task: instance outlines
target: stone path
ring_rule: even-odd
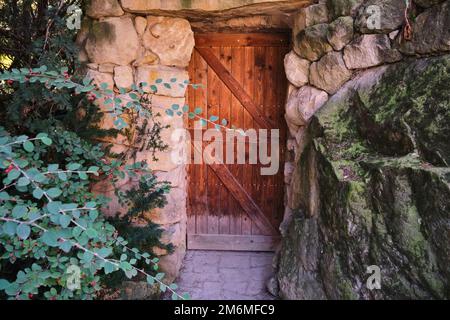
[[[176,281],[179,287],[179,292],[189,292],[193,300],[272,300],[275,298],[269,294],[266,289],[266,282],[272,273],[272,261],[273,253],[257,252],[205,251],[188,251],[179,277]]]

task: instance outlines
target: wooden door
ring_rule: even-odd
[[[285,135],[284,105],[286,92],[286,83],[283,60],[289,49],[289,34],[197,34],[196,45],[189,69],[191,83],[203,85],[199,89],[188,88],[188,103],[190,107],[200,107],[203,111],[202,117],[209,119],[212,115],[227,119],[227,126],[246,129],[280,129],[280,168],[277,175],[263,176],[260,173],[261,164],[250,164],[247,158],[245,164],[190,164],[188,168],[188,216],[187,241],[189,249],[273,251],[279,239],[278,228],[282,218],[284,186],[283,178]],[[194,128],[194,120],[188,120],[188,128]],[[205,128],[214,128],[213,124],[208,124]],[[202,141],[203,149],[208,143]],[[246,155],[249,147],[247,142]]]

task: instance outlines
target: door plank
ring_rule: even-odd
[[[258,108],[255,104],[250,96],[243,90],[241,86],[237,81],[223,65],[220,61],[216,56],[214,52],[211,48],[198,48],[196,49],[205,60],[211,68],[215,71],[218,76],[238,99],[254,118],[257,123],[263,128],[270,129],[272,126],[271,122],[260,112]]]
[[[196,209],[196,233],[207,233],[208,227],[207,221],[209,213],[208,201],[207,178],[207,167],[204,165],[199,165],[193,164],[196,169],[196,184],[193,185],[192,197],[195,198],[195,202],[197,202]],[[208,65],[200,55],[194,52],[195,74],[195,84],[202,84],[201,88],[195,90],[195,98],[194,105],[190,106],[192,108],[199,105],[203,110],[207,110],[207,92],[204,88],[208,88]],[[194,120],[190,120],[190,127],[194,128]],[[205,146],[202,142],[202,148]]]
[[[244,77],[244,53],[242,48],[231,47],[232,62],[231,71],[235,78],[242,86]],[[230,225],[230,234],[236,234],[238,235],[242,234],[242,224],[243,218],[248,219],[246,214],[234,198],[232,196],[231,201],[230,210],[233,210]],[[231,95],[231,105],[230,126],[234,125],[237,128],[243,128],[243,107],[237,98],[233,95]],[[235,164],[229,166],[232,173],[241,184],[242,186],[243,176],[243,165],[236,164],[237,158],[237,150],[234,150],[233,158],[234,157]]]
[[[244,71],[243,88],[247,94],[251,94],[253,98],[254,88],[253,74],[254,72],[254,47],[243,47],[244,55]],[[250,165],[248,160],[249,148],[249,143],[246,143],[246,160],[243,166],[244,170],[243,177],[243,186],[248,192],[253,193],[253,183],[252,179],[254,167],[254,165]],[[244,108],[242,109],[243,115],[243,125],[244,131],[255,127],[255,122],[253,118],[249,112]],[[246,216],[243,217],[242,226],[242,232],[244,235],[251,234],[253,221]]]
[[[189,195],[186,204],[187,202],[187,234],[196,234],[196,217],[195,198]],[[191,154],[191,164],[187,165],[187,180],[188,194],[191,195],[194,191],[195,182],[199,180],[196,177],[196,171],[198,166],[194,165],[192,161],[193,159]],[[189,65],[188,71],[191,83],[196,83],[195,66],[195,54],[194,52]],[[195,105],[195,90],[192,86],[188,86],[186,100],[188,105]],[[184,120],[189,129],[189,120],[186,116]]]
[[[221,200],[222,206],[222,213],[219,218],[219,234],[230,234],[230,221],[232,214],[230,206],[230,202],[232,198],[225,186],[222,184],[220,191]],[[220,113],[219,115],[220,119],[230,119],[230,115],[231,99],[232,94],[228,88],[224,83],[221,83],[220,90]],[[231,47],[220,47],[220,60],[223,65],[227,68],[227,70],[231,71]],[[226,145],[224,142],[223,147],[223,151],[224,159],[225,161],[226,149]]]
[[[264,107],[264,93],[270,91],[270,88],[264,83],[265,63],[265,47],[254,47],[254,66],[253,79],[254,87],[253,100],[259,112],[265,116]],[[256,203],[260,204],[264,209],[264,186],[266,181],[266,177],[261,175],[260,172],[261,164],[259,163],[253,165],[253,175],[252,180],[254,183],[252,196]],[[252,223],[252,234],[260,235],[264,232],[256,225]],[[260,128],[257,124],[254,129],[266,129],[264,128]],[[275,126],[271,126],[272,129]],[[265,212],[266,216],[267,212]]]
[[[208,182],[207,186],[208,192],[208,204],[210,210],[208,216],[208,234],[219,234],[219,218],[222,214],[221,191],[223,185],[210,166],[207,166],[208,173],[207,178]],[[214,115],[218,116],[220,111],[221,89],[221,82],[215,71],[213,69],[209,68],[208,73],[207,102],[207,113],[202,115],[207,118]],[[220,55],[220,48],[216,47],[211,49],[214,55]],[[208,122],[208,129],[214,129],[212,124]],[[211,143],[212,142],[205,142],[205,146]],[[205,60],[208,64],[208,68],[210,64]]]

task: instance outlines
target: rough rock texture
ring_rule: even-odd
[[[433,7],[420,14],[415,20],[412,26],[414,31],[412,41],[403,41],[399,46],[400,51],[406,54],[433,54],[442,51],[450,51],[450,1],[447,0],[441,4]]]
[[[286,106],[286,119],[288,122],[298,126],[306,125],[315,112],[327,101],[328,96],[326,92],[322,91],[310,86],[304,86],[299,89],[292,92],[289,97]]]
[[[413,2],[420,6],[424,8],[427,8],[437,4],[446,0],[413,0]]]
[[[448,299],[450,274],[448,268],[450,235],[449,230],[450,208],[450,128],[448,120],[450,116],[450,55],[409,61],[367,70],[348,83],[328,101],[314,117],[308,129],[302,150],[296,162],[291,183],[297,199],[292,214],[288,221],[279,259],[277,276],[281,298],[290,299]],[[369,290],[366,285],[367,278],[366,267],[377,264],[381,270],[381,290]],[[311,196],[317,201],[310,206]]]
[[[229,19],[239,17],[257,15],[270,15],[285,14],[295,12],[307,5],[311,4],[311,1],[303,0],[292,0],[288,1],[282,0],[197,0],[193,1],[175,0],[121,0],[122,6],[125,11],[137,13],[144,13],[152,15],[166,16],[187,18],[191,21],[198,21],[210,19]]]
[[[327,38],[329,43],[330,43],[334,50],[339,51],[343,49],[345,45],[346,45],[353,39],[354,33],[353,22],[353,18],[348,16],[349,17],[341,17],[335,20],[329,25],[327,33]]]
[[[161,64],[169,66],[188,67],[194,45],[194,36],[188,21],[184,19],[175,18],[153,17],[148,17],[148,25],[145,33],[143,36],[143,42],[146,49],[150,50],[158,56]]]
[[[136,59],[139,46],[139,40],[131,18],[108,18],[101,21],[94,21],[92,24],[88,37],[87,37],[85,49],[91,62],[98,63],[113,63],[119,65],[127,65]]]
[[[120,88],[130,89],[134,82],[133,75],[133,69],[129,66],[118,66],[114,68],[114,80],[117,87]]]
[[[142,37],[146,29],[147,25],[147,20],[145,17],[137,16],[134,21],[136,30],[139,36]]]
[[[334,19],[341,16],[353,16],[356,12],[359,7],[364,1],[365,0],[327,0],[326,2],[330,16]]]
[[[318,25],[311,26],[300,32],[295,36],[294,47],[295,52],[301,57],[307,59],[311,61],[315,61],[321,58],[325,54],[333,50],[327,39],[328,25],[326,24],[316,24]]]
[[[314,25],[323,23],[327,23],[329,18],[328,13],[327,6],[324,4],[315,4],[317,5],[312,5],[300,10],[298,14],[294,18],[294,27],[293,31],[295,35],[306,28]]]
[[[388,33],[402,26],[404,22],[404,18],[405,2],[397,0],[368,0],[358,9],[358,13],[355,22],[355,26],[357,30],[363,33]],[[369,18],[374,15],[374,12],[370,10],[370,6],[377,6],[380,19],[380,26],[370,23],[375,20]]]
[[[157,64],[159,61],[159,57],[155,54],[149,50],[146,50],[140,57],[133,62],[133,66],[137,67],[140,66]]]
[[[112,74],[100,72],[95,70],[89,69],[87,73],[87,77],[91,78],[96,85],[99,86],[103,83],[107,84],[109,89],[112,89],[114,86],[114,82]]]
[[[387,35],[362,35],[350,43],[344,50],[344,59],[345,63],[349,69],[358,69],[371,67],[379,65],[383,63],[389,63],[401,60],[401,54],[396,49],[392,49],[390,41]]]
[[[284,61],[287,79],[288,79],[290,83],[297,87],[300,87],[308,83],[310,62],[308,60],[300,58],[295,52],[292,51],[286,55]]]
[[[223,20],[219,18],[215,19],[196,21],[192,21],[191,24],[193,31],[198,32],[253,32],[274,30],[274,32],[285,29],[291,28],[292,23],[292,19],[290,16],[282,15],[253,15],[251,16],[239,17]]]
[[[87,12],[86,12],[88,16],[93,18],[108,17],[123,16],[124,12],[118,1],[119,0],[91,0],[88,7]]]
[[[342,57],[342,52],[331,52],[322,57],[318,62],[314,62],[311,66],[310,73],[310,83],[315,86],[321,89],[326,91],[330,94],[334,94],[341,86],[351,78],[352,73],[346,66]]]

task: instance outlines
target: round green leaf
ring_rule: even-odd
[[[9,221],[3,225],[3,230],[6,234],[10,236],[14,236],[16,234],[17,224],[17,223]]]
[[[25,141],[23,144],[23,148],[28,152],[32,152],[34,149],[34,144],[30,141]]]
[[[84,180],[88,180],[88,175],[84,172],[79,172],[78,174],[80,178],[80,179]]]
[[[15,169],[11,170],[8,174],[8,176],[7,176],[9,180],[13,181],[19,177],[20,175],[20,171],[19,171]]]
[[[18,181],[17,184],[19,187],[23,187],[28,185],[30,184],[30,180],[29,179],[25,177],[21,177]]]
[[[37,199],[41,199],[44,193],[42,189],[38,188],[37,188],[33,190],[33,197]]]
[[[85,231],[87,235],[87,236],[92,239],[97,237],[98,236],[98,232],[94,229],[93,228],[89,228]]]
[[[71,163],[67,165],[67,169],[71,171],[75,171],[79,169],[82,166],[78,163]]]
[[[56,198],[62,194],[62,191],[58,188],[52,188],[48,190],[47,191],[47,195],[52,198]]]
[[[66,228],[70,225],[71,219],[72,218],[68,215],[61,215],[59,219],[59,221],[60,225],[64,228]]]
[[[28,208],[25,206],[21,205],[17,205],[13,208],[12,212],[12,216],[16,219],[19,219],[26,215],[28,211]]]
[[[52,140],[51,139],[47,137],[42,137],[44,138],[41,138],[42,143],[48,146],[50,146],[52,144]]]
[[[25,240],[29,237],[31,230],[30,226],[26,224],[20,224],[17,228],[16,232],[17,232],[18,237],[23,240]]]

